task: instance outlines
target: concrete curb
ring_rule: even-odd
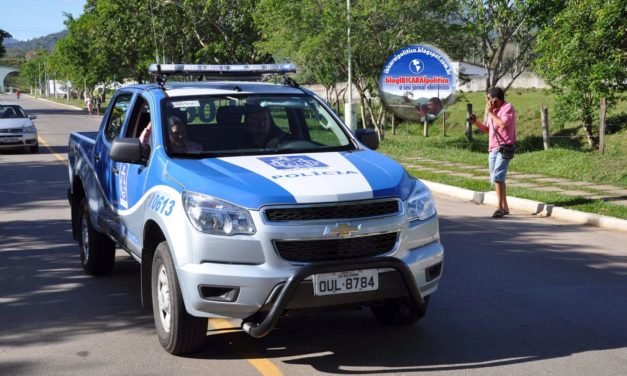
[[[530,200],[508,196],[508,201],[510,208],[526,212],[535,215],[553,218],[574,223],[627,232],[627,220],[606,216],[596,214],[577,211]],[[462,201],[469,201],[479,205],[484,205],[497,206],[497,201],[495,192],[477,192],[466,189],[428,181],[421,180],[432,192],[456,198]]]

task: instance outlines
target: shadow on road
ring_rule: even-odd
[[[411,373],[425,371],[441,371],[491,367],[565,357],[578,353],[627,347],[627,328],[624,324],[627,310],[627,256],[604,256],[602,266],[594,247],[582,248],[581,244],[547,242],[545,247],[538,249],[538,237],[545,237],[549,231],[571,232],[583,230],[580,226],[561,227],[539,223],[522,229],[515,219],[496,222],[491,219],[472,218],[441,219],[442,234],[447,250],[444,276],[439,290],[433,297],[426,318],[416,325],[408,327],[385,327],[378,324],[368,310],[335,313],[297,314],[281,320],[277,329],[264,338],[255,341],[242,332],[210,331],[204,351],[193,357],[230,359],[244,356],[274,358],[287,358],[284,363],[307,365],[320,372],[339,374]],[[229,347],[219,346],[229,342]]]
[[[41,115],[64,116],[84,116],[88,115],[86,110],[81,110],[66,108],[28,108],[28,115]]]
[[[24,161],[9,164],[5,163],[0,163],[0,176],[10,176],[11,179],[0,179],[0,209],[7,209],[13,211],[19,211],[29,209],[38,209],[43,201],[63,199],[63,205],[67,205],[67,189],[69,185],[67,174],[67,167],[57,161],[43,162]]]
[[[140,305],[139,276],[139,265],[127,255],[118,252],[113,275],[105,277],[92,277],[85,275],[81,267],[77,244],[71,239],[70,220],[33,220],[29,221],[0,222],[0,231],[3,235],[0,244],[0,284],[2,288],[0,314],[4,323],[0,328],[0,342],[6,346],[21,346],[63,342],[69,338],[91,333],[102,333],[130,329],[136,330],[143,328],[148,331],[153,330],[151,311],[143,310]]]
[[[67,158],[69,147],[65,145],[61,146],[48,146],[42,147],[44,146],[40,145],[39,152],[41,154],[56,154],[60,155],[65,158]]]
[[[63,156],[67,156],[68,150],[68,146],[43,146],[41,143],[37,154],[51,154],[55,153]],[[14,149],[0,150],[0,155],[16,155],[33,154],[27,149],[21,148],[19,149]]]

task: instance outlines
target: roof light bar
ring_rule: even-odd
[[[294,64],[265,64],[235,65],[214,65],[192,64],[151,64],[149,68],[149,73],[156,75],[193,75],[216,76],[258,76],[262,74],[269,74],[273,73],[284,74],[297,72]]]

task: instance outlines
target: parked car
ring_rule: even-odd
[[[38,118],[34,115],[27,115],[24,111],[21,106],[13,104],[0,104],[0,150],[9,149],[18,149],[23,148],[33,153],[38,153],[38,143],[37,130],[32,120]]]

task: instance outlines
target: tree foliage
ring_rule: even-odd
[[[20,66],[20,76],[30,85],[39,87],[43,84],[42,79],[43,79],[42,74],[50,54],[44,50],[40,50],[32,59],[28,60]]]
[[[312,2],[287,2],[270,0],[260,2],[258,11],[255,16],[255,21],[262,32],[262,40],[257,44],[261,50],[273,55],[279,61],[289,61],[294,63],[299,67],[298,80],[302,82],[318,83],[324,86],[327,92],[327,101],[335,102],[329,94],[334,92],[337,96],[336,83],[346,80],[347,72],[344,61],[346,60],[346,23],[341,20],[346,17],[345,9],[346,5],[336,1],[319,4]]]
[[[194,61],[206,63],[261,63],[270,61],[271,57],[267,54],[259,53],[253,44],[259,40],[260,34],[253,19],[258,1],[254,0],[182,0],[176,4],[181,11],[184,18],[184,35],[195,40],[197,47],[193,50]]]
[[[537,51],[539,56],[535,63],[536,70],[551,84],[562,109],[579,116],[591,147],[596,147],[596,142],[592,128],[596,110],[602,97],[607,98],[608,108],[613,105],[618,97],[623,94],[627,84],[627,18],[627,7],[622,0],[579,0],[570,2],[539,35]]]
[[[428,43],[444,48],[456,46],[454,29],[459,27],[447,21],[451,4],[447,2],[426,0],[396,1],[361,0],[352,2],[351,13],[351,42],[353,82],[367,115],[362,120],[374,125],[383,138],[383,112],[377,111],[370,100],[379,94],[378,79],[382,66],[390,55],[400,48],[409,44]],[[342,0],[325,1],[305,0],[298,2],[286,2],[279,0],[261,0],[255,19],[262,33],[263,40],[258,44],[262,50],[280,59],[286,58],[296,62],[317,81],[329,87],[348,76],[347,38],[348,18],[346,2]],[[447,51],[455,56],[458,51]]]
[[[12,35],[5,31],[1,29],[0,30],[0,58],[2,58],[6,53],[6,48],[4,47],[4,43],[3,43],[5,38],[12,38]]]
[[[520,76],[531,64],[535,56],[534,51],[537,32],[550,18],[553,13],[562,7],[561,1],[517,0],[461,0],[455,13],[458,20],[464,25],[464,30],[481,46],[482,64],[488,73],[486,80],[486,88],[497,86],[500,80],[507,75],[512,76],[509,84],[503,87],[506,92],[514,80]]]
[[[74,88],[85,87],[89,93],[98,84],[129,78],[141,83],[149,79],[147,68],[153,62],[169,63],[175,62],[194,63],[244,63],[269,62],[272,56],[258,51],[254,43],[261,37],[252,18],[258,2],[251,0],[137,0],[130,2],[123,0],[87,0],[82,15],[75,19],[68,15],[66,22],[68,33],[57,45],[49,65],[61,78],[72,80]]]

